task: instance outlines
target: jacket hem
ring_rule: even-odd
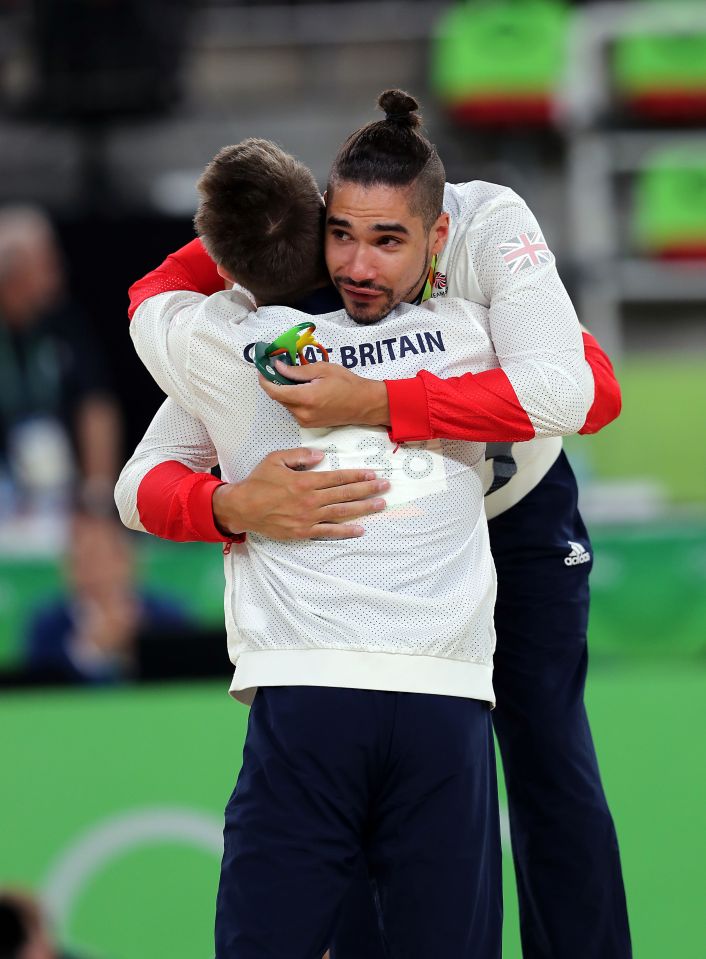
[[[483,700],[493,704],[495,700],[492,683],[492,666],[468,661],[430,656],[377,652],[365,652],[331,649],[297,649],[293,650],[247,651],[238,656],[229,695],[248,706],[252,703],[258,686],[317,686],[366,689],[384,691],[435,694]]]

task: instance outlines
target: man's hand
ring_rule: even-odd
[[[320,362],[294,367],[276,361],[275,366],[280,373],[293,381],[292,385],[282,386],[270,383],[260,374],[259,383],[269,396],[287,408],[302,427],[316,428],[356,425],[375,426],[390,426],[388,397],[384,382],[358,376],[337,364]]]
[[[323,451],[300,448],[270,453],[241,483],[222,485],[214,491],[212,503],[215,522],[221,531],[230,535],[243,532],[254,532],[276,540],[331,539],[353,538],[363,534],[365,528],[349,521],[383,510],[386,502],[375,496],[389,488],[389,482],[376,479],[373,470],[355,469],[313,472],[308,469],[324,459]],[[299,387],[279,387],[285,391]]]

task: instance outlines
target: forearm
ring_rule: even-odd
[[[141,480],[137,492],[137,506],[140,519],[146,531],[163,538],[175,541],[224,542],[234,540],[243,541],[244,535],[232,533],[217,525],[213,508],[217,493],[224,485],[221,480],[209,473],[198,473],[181,463],[174,461],[166,461],[150,470]]]
[[[213,493],[223,483],[209,472],[217,461],[217,454],[207,430],[199,420],[189,414],[171,400],[167,400],[159,410],[134,454],[121,472],[115,491],[115,499],[123,523],[130,528],[147,532],[170,540],[218,542],[233,539],[216,528],[212,510]]]
[[[222,484],[218,478],[208,473],[200,473],[175,460],[167,460],[154,465],[133,459],[123,468],[115,490],[115,499],[122,522],[129,528],[150,533],[161,538],[177,541],[223,542],[233,538],[217,528],[214,521],[212,503],[214,493]]]
[[[443,379],[421,370],[414,379],[386,381],[389,402],[390,438],[396,442],[418,441],[436,438],[455,439],[479,442],[514,442],[534,438],[535,431],[505,374],[500,370]]]
[[[489,329],[500,369],[477,374],[472,385],[466,380],[458,384],[458,393],[471,404],[474,420],[468,425],[475,437],[504,441],[573,433],[582,427],[593,400],[594,387],[590,369],[586,366],[580,328],[575,309],[557,271],[555,261],[534,215],[516,194],[503,189],[478,210],[465,225],[465,242],[456,241],[456,252],[448,279],[448,294],[487,303]],[[430,381],[428,403],[433,430],[445,417],[446,402],[458,403],[458,397],[448,397]]]
[[[593,336],[583,333],[586,361],[595,381],[594,400],[587,417],[581,422],[583,403],[578,392],[573,422],[562,421],[539,432],[527,413],[506,373],[499,369],[444,379],[422,370],[415,378],[386,382],[389,402],[391,438],[397,442],[441,438],[483,442],[515,442],[529,440],[538,435],[562,435],[573,432],[595,433],[620,413],[620,390],[609,359]]]

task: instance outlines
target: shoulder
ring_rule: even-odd
[[[446,183],[444,195],[444,208],[459,225],[476,221],[490,215],[494,210],[509,206],[526,208],[526,203],[517,193],[508,187],[485,181],[475,180],[464,183],[454,184]]]
[[[430,298],[421,306],[414,308],[439,315],[452,317],[461,316],[476,320],[482,324],[486,323],[488,316],[488,307],[480,303],[474,302],[456,295],[440,298]]]

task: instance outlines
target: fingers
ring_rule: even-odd
[[[262,374],[258,373],[259,384],[269,397],[285,405],[286,405],[287,394],[295,384],[293,380],[291,386],[276,384],[271,382],[265,378]],[[295,398],[290,396],[290,402]]]
[[[277,372],[294,382],[307,382],[320,377],[327,374],[322,372],[331,368],[325,364],[311,363],[300,366],[289,366],[279,360],[275,360],[274,364]]]
[[[350,484],[376,480],[378,476],[374,470],[361,468],[357,469],[325,470],[311,471],[306,478],[302,477],[300,481],[312,490],[338,487]],[[319,463],[324,459],[325,454],[322,450],[303,447],[277,451],[269,454],[265,459],[274,461],[294,470],[305,470]]]
[[[323,470],[309,473],[304,481],[309,489],[315,490],[332,489],[352,484],[377,480],[377,474],[371,469],[342,469],[331,471]]]
[[[365,531],[363,526],[356,524],[329,524],[323,523],[317,525],[311,532],[310,539],[318,539],[337,540],[361,537]]]
[[[329,506],[333,504],[347,504],[359,501],[365,501],[360,504],[363,508],[371,502],[369,498],[385,491],[390,488],[390,483],[385,480],[376,479],[371,481],[350,483],[343,486],[336,486],[320,490],[315,494],[321,506]],[[363,515],[368,510],[364,510],[358,515]]]
[[[265,378],[262,374],[258,373],[259,384],[269,397],[286,407],[298,404],[302,402],[303,396],[301,391],[295,391],[292,387],[299,385],[308,386],[313,379],[318,378],[313,376],[301,377],[295,381],[292,377],[288,377],[291,381],[287,384],[283,384],[273,383]],[[282,373],[287,376],[289,375],[283,371],[298,370],[306,371],[310,367],[302,367],[304,368],[284,366]]]
[[[352,521],[384,510],[387,502],[381,497],[376,498],[345,503],[339,502],[324,507],[319,511],[322,518],[311,530],[307,538],[316,539],[342,539],[358,537],[363,535],[365,531],[363,526]]]
[[[386,506],[386,501],[382,498],[376,498],[363,501],[358,501],[347,503],[337,503],[320,509],[321,523],[344,523],[383,511]]]
[[[301,447],[284,450],[274,452],[268,455],[265,459],[271,459],[283,464],[291,469],[300,470],[308,468],[322,461],[325,455],[322,450]]]

